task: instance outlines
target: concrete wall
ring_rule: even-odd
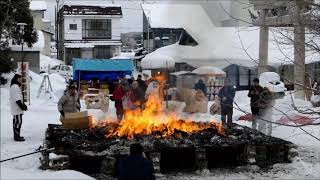
[[[120,40],[121,38],[121,23],[120,18],[113,18],[105,16],[99,17],[101,16],[97,16],[91,17],[93,16],[88,17],[82,16],[81,17],[77,16],[65,16],[64,23],[64,33],[65,40],[82,40],[82,19],[111,19],[112,35],[112,40]],[[70,30],[69,28],[69,24],[77,24],[77,30]]]
[[[44,31],[42,31],[44,36],[44,40],[45,42],[43,50],[40,52],[43,54],[50,57],[51,55],[51,40],[52,34]]]
[[[38,30],[41,30],[43,26],[42,25],[42,16],[44,12],[42,11],[31,11],[31,14],[33,18],[34,24],[34,28]]]
[[[89,58],[87,59],[93,58],[93,48],[83,48],[85,49],[81,49],[81,58]]]
[[[38,51],[27,51],[22,53],[24,53],[24,61],[29,63],[30,70],[36,73],[39,73],[40,71],[40,52]],[[17,62],[21,62],[22,60],[21,56],[21,52],[19,51],[13,51],[9,52],[9,57],[12,58],[13,58],[15,66],[16,68],[17,66]]]

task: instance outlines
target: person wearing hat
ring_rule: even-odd
[[[79,99],[76,86],[72,85],[71,84],[68,88],[68,91],[64,93],[64,94],[60,99],[58,102],[58,109],[62,117],[62,119],[65,115],[65,113],[72,113],[79,112],[81,107],[78,99]]]
[[[22,81],[22,76],[19,74],[15,74],[11,81],[10,90],[10,104],[11,112],[13,116],[13,126],[14,140],[17,141],[25,141],[25,139],[22,135],[21,137],[20,133],[22,123],[22,119],[23,111],[27,111],[27,107],[24,103],[23,101],[23,97],[21,89]]]
[[[120,162],[118,166],[118,180],[155,180],[154,169],[154,167],[151,161],[146,158],[144,154],[144,150],[143,146],[139,143],[132,143],[130,147],[130,154],[126,157],[120,160]]]
[[[259,115],[259,110],[258,103],[260,98],[261,92],[262,94],[263,89],[259,84],[259,79],[257,78],[256,77],[253,81],[253,85],[249,90],[248,97],[252,98],[250,100],[251,111],[253,116],[252,123],[252,128],[255,129],[256,129],[257,125],[257,121],[256,120]]]

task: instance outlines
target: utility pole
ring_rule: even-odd
[[[305,87],[305,27],[304,20],[301,15],[302,14],[304,9],[305,3],[303,0],[296,0],[296,5],[294,9],[294,16],[296,20],[294,24],[294,82],[295,98],[301,99],[305,99],[304,85]]]
[[[57,55],[57,59],[59,59],[59,0],[56,0],[55,16],[55,28],[56,32],[55,30],[56,38],[56,45]]]
[[[258,71],[258,75],[260,75],[260,74],[268,71],[268,48],[269,32],[269,28],[265,23],[268,10],[266,9],[264,9],[260,11],[260,17],[262,21],[262,26],[260,26],[260,32],[259,37],[260,35],[259,44],[259,60]]]

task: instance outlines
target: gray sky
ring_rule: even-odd
[[[142,27],[143,15],[141,7],[141,3],[198,3],[207,3],[220,1],[218,0],[160,0],[108,0],[60,0],[60,2],[71,2],[76,1],[87,2],[89,6],[90,4],[94,4],[94,2],[102,2],[109,3],[113,3],[122,5],[123,16],[122,21],[122,26],[123,32],[142,32]],[[48,10],[47,10],[45,18],[48,19],[52,20],[53,23],[54,21],[54,14],[56,2],[56,0],[44,0],[47,2],[48,6]],[[221,1],[227,1],[229,0],[219,0]]]

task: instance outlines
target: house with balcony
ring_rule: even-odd
[[[69,5],[63,5],[59,11],[58,16],[58,28],[59,32],[58,45],[58,58],[67,64],[71,64],[73,58],[103,59],[108,59],[120,54],[121,50],[121,19],[123,15],[121,6],[113,4],[93,5],[80,5],[72,4],[74,5],[67,4]]]

